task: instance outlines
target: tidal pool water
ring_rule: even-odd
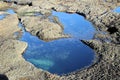
[[[6,12],[8,12],[10,14],[16,14],[13,9],[7,9]]]
[[[94,57],[94,51],[90,48],[81,42],[80,40],[83,39],[87,40],[92,39],[95,32],[95,30],[92,24],[88,21],[84,19],[85,18],[77,14],[69,14],[61,12],[57,12],[53,11],[52,15],[55,16],[57,16],[62,24],[64,25],[64,33],[73,35],[72,36],[72,38],[66,38],[55,40],[48,42],[41,40],[37,38],[39,37],[33,36],[28,32],[26,32],[24,26],[20,23],[17,25],[22,28],[23,32],[22,37],[18,40],[24,41],[28,43],[28,47],[24,53],[23,56],[25,59],[33,64],[37,67],[48,71],[55,74],[60,74],[58,75],[64,74],[75,71],[76,70],[83,68],[86,66],[88,66],[93,63]],[[6,11],[10,13],[10,14],[14,14],[14,11],[10,9]]]
[[[40,40],[36,37],[31,35],[30,33],[26,32],[24,32],[22,38],[20,40],[24,41],[28,43],[28,47],[26,51],[23,56],[24,56],[25,59],[35,65],[36,67],[41,68],[48,71],[52,73],[61,74],[70,72],[74,71],[78,69],[80,69],[91,64],[93,59],[94,59],[94,54],[93,50],[89,48],[89,47],[85,45],[81,42],[80,41],[80,40],[72,38],[66,39],[62,39],[56,40],[49,42],[45,42],[41,40]]]
[[[52,13],[53,15],[58,17],[60,21],[64,26],[64,33],[71,34],[73,38],[84,39],[89,39],[93,38],[94,32],[95,34],[95,30],[92,24],[84,18],[84,17],[77,14],[72,14],[61,12],[52,11],[54,12]]]
[[[23,55],[24,58],[28,61],[35,65],[36,67],[41,68],[55,74],[59,74],[59,75],[68,73],[74,71],[78,69],[84,68],[86,66],[90,65],[94,59],[94,51],[90,48],[81,42],[80,39],[85,39],[87,40],[92,38],[95,32],[95,30],[92,25],[91,23],[84,19],[85,18],[77,14],[69,14],[61,12],[55,12],[54,10],[52,15],[57,16],[62,24],[64,25],[64,33],[73,35],[72,36],[72,38],[67,38],[55,40],[49,42],[45,42],[39,39],[35,36],[33,36],[28,32],[24,31],[24,32],[21,38],[19,39],[22,41],[24,41],[28,43],[28,47],[24,54]]]
[[[0,14],[0,20],[4,19],[9,13],[10,14],[15,14],[15,13],[13,9],[8,9],[4,12],[8,12],[4,14]],[[7,14],[7,13],[8,13],[8,14]]]
[[[117,13],[120,13],[120,6],[116,8],[113,10],[113,11]]]
[[[5,14],[0,14],[0,20],[4,19],[5,18]]]

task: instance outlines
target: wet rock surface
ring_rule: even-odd
[[[15,10],[16,14],[12,15],[8,15],[2,20],[0,20],[0,74],[6,74],[9,79],[10,80],[119,80],[120,78],[120,44],[119,46],[120,40],[120,14],[114,13],[112,10],[116,7],[120,5],[120,4],[119,0],[97,0],[99,1],[91,0],[48,0],[14,0],[8,1],[2,0],[4,1],[0,1],[0,4],[4,4],[5,5],[0,6],[0,10],[3,10],[8,8],[12,8]],[[52,10],[67,12],[72,13],[77,13],[84,16],[88,20],[92,22],[95,26],[95,27],[98,31],[95,36],[93,40],[92,40],[87,41],[83,40],[81,41],[95,50],[97,58],[96,57],[97,62],[89,67],[82,70],[80,70],[61,76],[61,77],[56,75],[50,74],[51,73],[36,68],[31,64],[27,62],[22,58],[22,54],[25,50],[27,46],[26,42],[21,42],[17,40],[13,37],[14,32],[19,31],[21,30],[17,26],[19,22],[19,19],[25,27],[25,29],[31,33],[33,35],[35,35],[44,40],[51,40],[69,36],[64,34],[62,26],[55,18],[55,22],[51,22],[49,19]],[[34,16],[35,12],[42,14],[41,16]],[[4,11],[0,11],[1,14],[4,14]]]

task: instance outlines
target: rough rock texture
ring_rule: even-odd
[[[74,0],[69,0],[71,1],[65,0],[48,0],[25,0],[27,1],[21,0],[13,0],[11,1],[16,2],[11,5],[11,7],[13,7],[16,12],[26,28],[30,27],[29,28],[30,32],[34,35],[35,35],[44,40],[49,40],[65,37],[69,37],[65,35],[63,35],[62,31],[58,26],[57,33],[56,32],[53,28],[47,29],[48,32],[44,31],[41,31],[41,25],[42,27],[45,23],[46,27],[52,27],[48,24],[56,25],[57,24],[53,23],[49,20],[49,16],[51,16],[51,14],[52,10],[68,12],[69,13],[75,13],[79,14],[83,16],[87,19],[89,20],[96,26],[97,30],[105,31],[107,30],[109,25],[113,20],[119,16],[118,14],[112,12],[111,9],[113,9],[120,4],[119,2],[114,2],[111,3],[106,1],[100,0],[96,1],[92,0],[80,0],[82,1]],[[37,13],[41,14],[39,16],[39,18],[37,15],[37,19],[33,19],[33,17],[36,18],[35,15]],[[33,21],[31,22],[33,23],[28,23],[29,20]],[[30,7],[29,3],[33,4]],[[34,25],[34,29],[32,30],[33,25]],[[26,4],[23,5],[23,3],[24,3]],[[27,18],[30,17],[31,19]],[[48,30],[52,29],[51,30],[51,31]],[[30,25],[33,24],[32,26]],[[21,4],[19,4],[20,2]],[[59,21],[58,22],[59,24]],[[41,23],[43,24],[40,24]],[[59,33],[60,32],[60,35]],[[40,34],[37,34],[38,33]]]
[[[27,31],[31,32],[33,36],[34,35],[35,35],[39,37],[40,39],[48,41],[47,40],[49,41],[50,40],[61,38],[65,38],[70,36],[64,34],[63,31],[63,30],[62,26],[56,23],[50,22],[49,19],[45,19],[42,17],[24,17],[23,19],[22,17],[22,22],[24,25]]]
[[[0,1],[0,10],[1,10],[5,9],[9,7],[9,4],[6,3],[2,1]]]
[[[8,15],[2,20],[0,20],[0,75],[3,75],[3,74],[7,76],[9,80],[37,80],[35,79],[40,80],[44,80],[49,78],[50,79],[54,79],[59,78],[54,76],[56,75],[51,74],[40,69],[35,68],[33,65],[27,62],[23,59],[22,54],[25,50],[27,47],[27,43],[16,40],[15,39],[13,36],[15,32],[20,31],[20,29],[18,27],[18,18],[16,14],[12,15]],[[0,76],[0,80],[2,79],[3,80],[1,76]]]
[[[28,45],[24,42],[22,42],[14,40],[7,40],[2,43],[4,44],[0,46],[0,51],[1,49],[0,54],[0,74],[4,74],[8,76],[7,77],[10,79],[8,80],[44,80],[48,78],[48,77],[52,79],[53,77],[55,80],[54,75],[50,75],[50,74],[40,69],[35,68],[33,65],[25,61],[22,57],[21,53],[23,53],[27,46]]]
[[[0,5],[0,9],[13,8],[17,14],[18,15],[8,15],[5,19],[1,20],[0,21],[0,74],[4,74],[8,76],[9,80],[120,80],[120,43],[120,14],[112,12],[112,10],[118,6],[120,6],[120,1],[118,0],[11,0],[11,2],[4,0],[2,0],[6,2],[0,2],[0,4],[6,4],[3,6]],[[60,77],[56,75],[51,74],[48,72],[42,71],[41,69],[37,69],[32,65],[24,60],[21,55],[27,46],[26,42],[22,42],[15,40],[13,40],[12,34],[16,31],[18,30],[17,25],[18,21],[17,16],[18,16],[19,20],[22,22],[25,27],[27,31],[31,32],[31,34],[35,35],[44,40],[54,39],[64,37],[68,37],[68,35],[64,35],[63,30],[64,29],[57,18],[53,18],[51,22],[50,18],[52,10],[61,11],[72,13],[76,13],[81,15],[85,17],[88,20],[92,22],[96,29],[97,29],[98,33],[96,33],[93,40],[87,41],[82,40],[82,42],[91,47],[96,53],[96,57],[97,63],[94,64],[87,68],[73,72],[69,74],[64,75]],[[40,13],[40,15],[35,17],[35,13]],[[6,5],[10,5],[11,6],[4,6]]]
[[[80,71],[74,72],[68,75],[63,77],[63,79],[68,80],[119,80],[120,78],[120,54],[119,55],[120,49],[120,45],[118,45],[110,43],[103,43],[99,41],[95,40],[90,40],[92,41],[83,41],[84,43],[88,45],[95,50],[97,55],[98,55],[99,59],[97,61],[99,62],[91,66],[90,67]]]
[[[5,18],[2,20],[0,20],[0,36],[3,36],[5,38],[11,37],[12,36],[14,32],[18,31],[19,29],[17,25],[18,25],[18,19],[16,14],[14,15],[7,15],[6,18]],[[10,21],[11,19],[12,21],[13,22]],[[7,24],[6,25],[6,23],[7,23]],[[12,27],[14,28],[11,28]],[[8,34],[8,32],[9,32],[9,33]]]

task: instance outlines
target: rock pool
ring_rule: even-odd
[[[61,12],[57,12],[53,11],[52,15],[53,13],[53,15],[58,17],[60,21],[64,26],[64,33],[71,34],[73,38],[82,39],[88,39],[86,40],[91,39],[92,39],[95,32],[95,30],[93,26],[89,21],[85,20],[85,18],[84,17],[77,14],[72,14]]]
[[[27,32],[25,32],[22,37],[21,40],[26,42],[28,43],[28,47],[26,51],[23,56],[24,56],[25,59],[30,62],[33,63],[36,67],[41,68],[47,70],[52,73],[61,74],[71,72],[75,70],[80,69],[91,64],[94,57],[93,50],[89,48],[89,47],[85,45],[81,42],[80,41],[80,40],[72,38],[66,39],[61,39],[49,42],[45,42],[41,40],[40,40],[36,37],[35,36],[31,36],[31,34]]]
[[[32,36],[30,33],[25,31],[23,26],[20,22],[19,25],[19,27],[22,27],[23,31],[22,37],[19,39],[22,41],[24,41],[28,43],[28,47],[24,53],[23,56],[25,59],[33,64],[38,68],[40,68],[48,71],[55,74],[60,74],[58,75],[64,74],[75,71],[76,70],[84,68],[86,66],[88,66],[93,63],[94,57],[94,51],[90,48],[84,44],[79,40],[83,39],[88,40],[93,38],[95,31],[94,27],[93,26],[89,21],[85,20],[85,18],[77,14],[70,14],[61,12],[57,12],[53,11],[52,14],[53,15],[58,17],[60,21],[64,26],[64,33],[72,35],[72,38],[67,38],[55,40],[48,42],[46,42],[37,38],[36,36]],[[6,10],[9,12],[13,14],[13,11],[11,10]]]
[[[113,10],[113,11],[117,13],[120,13],[120,6],[116,8]]]
[[[0,19],[1,21],[4,17],[5,19],[5,14],[0,14]]]
[[[11,14],[15,14],[14,10],[12,9],[8,9],[4,12],[8,12],[6,13],[1,13],[0,16],[0,20],[4,19],[7,15]]]
[[[72,36],[72,38],[67,38],[55,40],[49,42],[45,42],[41,40],[27,32],[24,32],[20,40],[28,43],[28,47],[23,56],[24,56],[25,59],[35,65],[36,67],[41,68],[55,74],[59,74],[59,75],[68,73],[74,71],[78,69],[84,68],[86,66],[90,65],[92,62],[94,58],[94,51],[90,48],[81,42],[80,39],[85,39],[87,40],[92,38],[95,32],[95,30],[92,25],[91,23],[84,19],[85,18],[77,14],[69,14],[61,12],[55,12],[54,10],[52,15],[57,16],[62,24],[64,25],[64,33],[73,35]]]

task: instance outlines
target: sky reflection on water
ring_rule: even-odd
[[[84,19],[85,18],[77,14],[69,14],[61,12],[57,12],[53,11],[52,15],[57,16],[62,24],[64,25],[64,33],[73,35],[72,36],[72,38],[67,38],[55,40],[49,42],[45,42],[39,39],[35,36],[33,36],[28,32],[25,31],[25,29],[21,23],[18,24],[18,26],[22,28],[23,32],[22,37],[18,40],[24,41],[28,43],[28,47],[24,54],[23,55],[24,58],[28,61],[35,65],[36,67],[41,68],[48,71],[52,73],[58,74],[62,75],[60,74],[68,73],[74,71],[78,69],[80,69],[91,64],[94,58],[94,51],[90,48],[81,42],[80,39],[85,39],[87,40],[92,39],[93,36],[95,32],[95,30],[92,24],[88,21]],[[6,10],[9,14],[15,14],[14,10],[10,9]],[[1,18],[4,16],[0,16]]]
[[[90,39],[93,37],[95,30],[90,22],[86,21],[82,16],[75,14],[70,14],[59,12],[57,12],[53,11],[53,15],[58,16],[61,22],[64,26],[64,32],[73,36],[72,38],[61,39],[55,40],[49,42],[45,42],[39,39],[35,36],[32,36],[30,33],[26,32],[25,31],[20,39],[22,41],[24,41],[28,43],[28,47],[23,56],[24,56],[25,59],[35,65],[36,67],[41,68],[48,71],[52,73],[59,74],[68,73],[74,71],[78,69],[80,69],[91,64],[94,58],[94,51],[90,48],[81,42],[80,39]]]

